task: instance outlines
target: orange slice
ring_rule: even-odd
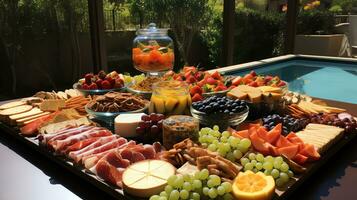
[[[275,189],[275,184],[274,180],[272,176],[267,176],[263,173],[261,172],[255,173],[249,170],[245,172],[240,172],[234,181],[232,188],[233,189],[233,193],[236,198],[240,200],[266,200],[271,199],[274,193]]]

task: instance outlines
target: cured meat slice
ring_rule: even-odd
[[[85,152],[108,143],[117,139],[117,136],[115,135],[110,135],[112,136],[100,137],[100,139],[93,143],[87,146],[86,147],[76,151],[69,152],[69,157],[73,159],[75,159],[76,156],[81,154]]]
[[[106,151],[90,155],[86,156],[85,155],[82,159],[82,163],[85,167],[86,169],[90,169],[97,164],[100,159],[110,152],[115,151],[120,151],[118,152],[125,151],[128,147],[136,145],[135,141],[130,141],[126,143],[117,148],[110,149]]]
[[[76,162],[80,162],[82,157],[96,153],[98,153],[114,148],[118,147],[128,142],[127,141],[125,138],[119,138],[115,140],[102,145],[89,150],[82,153],[81,154],[73,155],[74,156],[70,158],[74,159]]]
[[[141,153],[139,152],[135,152],[134,150],[132,158],[131,163],[139,162],[140,161],[145,160],[145,156]]]
[[[156,152],[153,146],[151,145],[146,144],[145,146],[144,144],[144,148],[143,151],[140,152],[144,155],[146,159],[154,159],[156,155]]]
[[[81,149],[93,143],[101,138],[102,137],[96,137],[94,138],[90,138],[80,141],[77,142],[72,145],[67,147],[63,152],[66,153],[68,153],[72,151],[76,151]]]
[[[51,146],[55,151],[59,151],[66,147],[75,143],[78,141],[89,138],[94,137],[99,137],[112,135],[112,133],[108,130],[100,128],[96,128],[89,130],[76,135],[74,135],[70,136],[63,140],[56,140],[51,143],[49,143]]]
[[[94,126],[90,126],[84,125],[83,126],[75,127],[71,126],[64,128],[60,130],[55,133],[51,134],[40,134],[38,137],[39,141],[43,144],[45,144],[52,139],[58,136],[63,135],[69,132],[83,131],[88,130],[92,128],[94,128]]]
[[[123,159],[118,151],[112,151],[110,152],[101,159],[108,161],[108,162],[112,165],[117,168],[125,168],[129,166],[130,165],[130,161],[126,159]]]
[[[48,136],[46,135],[43,141],[43,142],[48,144],[49,145],[55,141],[58,140],[63,140],[71,136],[79,134],[89,130],[93,130],[98,127],[92,126],[81,126],[79,127],[74,127],[64,130],[61,131],[57,133],[56,132],[54,136],[48,135]]]
[[[108,161],[104,160],[101,160],[96,166],[96,171],[98,176],[108,182],[114,185],[116,185],[122,188],[122,175],[125,169],[126,168],[121,168],[117,169],[115,166],[111,165]]]

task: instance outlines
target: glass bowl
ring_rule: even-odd
[[[84,90],[79,88],[79,84],[78,82],[73,84],[73,88],[79,91],[85,96],[92,95],[99,95],[107,93],[107,92],[116,91],[118,92],[123,91],[126,89],[126,86],[121,87],[121,88],[105,89],[88,90]]]
[[[126,88],[127,91],[134,94],[139,95],[145,98],[146,99],[150,100],[152,93],[152,91],[145,91],[133,89],[131,86],[134,84],[132,83],[131,83],[127,85]]]
[[[199,111],[195,109],[191,106],[190,108],[191,114],[193,117],[199,120],[200,124],[208,126],[218,125],[222,130],[224,130],[230,126],[235,127],[237,126],[245,120],[248,116],[249,111],[249,107],[247,106],[246,105],[246,109],[238,113],[231,114],[221,113],[215,113],[207,114],[204,112]]]

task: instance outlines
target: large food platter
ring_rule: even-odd
[[[262,180],[269,191],[263,199],[286,199],[345,145],[355,137],[357,128],[355,119],[346,109],[329,106],[324,101],[287,91],[287,84],[278,77],[261,76],[252,72],[244,77],[233,78],[224,86],[222,75],[217,72],[212,74],[203,73],[204,78],[195,82],[191,80],[192,74],[201,72],[188,72],[172,76],[183,80],[166,80],[153,84],[153,94],[149,100],[135,94],[110,91],[102,95],[84,96],[77,93],[43,92],[36,96],[19,100],[0,106],[0,129],[20,143],[59,165],[79,178],[83,179],[116,199],[158,199],[159,195],[171,195],[175,193],[174,197],[186,199],[190,194],[192,199],[225,198],[240,198],[243,193],[247,191],[244,180],[248,177],[253,177]],[[101,122],[99,116],[92,113],[105,113],[110,123]],[[204,89],[211,89],[218,93],[211,96],[204,96]],[[227,95],[221,95],[217,89],[227,89]],[[191,67],[185,70],[197,70]],[[182,78],[183,74],[190,78]],[[160,172],[161,167],[166,170]]]

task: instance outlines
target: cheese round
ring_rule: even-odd
[[[135,137],[137,136],[136,131],[136,129],[138,125],[141,120],[141,117],[145,114],[143,113],[130,113],[126,114],[121,114],[116,117],[114,121],[115,125],[115,133],[123,137]]]
[[[158,194],[163,190],[167,183],[167,179],[176,172],[176,168],[171,164],[165,161],[159,160],[144,160],[129,166],[124,172],[122,178],[123,187],[124,191],[132,195],[140,197],[149,197],[153,195]]]

